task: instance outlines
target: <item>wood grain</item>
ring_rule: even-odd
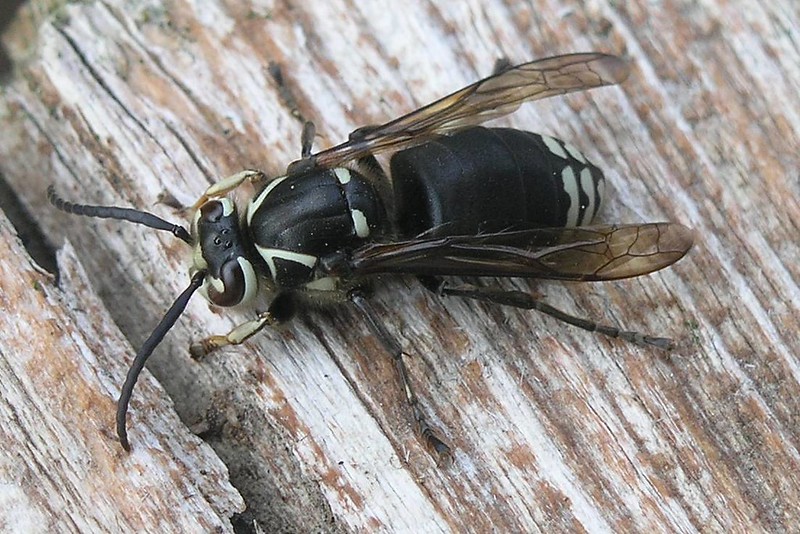
[[[0,367],[2,461],[0,471],[3,483],[0,527],[4,532],[157,530],[162,523],[183,531],[209,531],[229,527],[230,515],[245,508],[241,497],[229,483],[227,469],[210,448],[191,434],[171,432],[179,422],[168,402],[160,401],[158,417],[152,417],[153,409],[143,409],[140,415],[150,422],[141,429],[139,446],[133,454],[125,454],[113,440],[113,429],[107,424],[113,417],[115,395],[126,370],[119,363],[130,348],[94,292],[70,245],[61,250],[59,287],[55,286],[53,277],[29,261],[8,220],[0,216],[0,240],[6,253],[0,258],[3,309],[13,312],[0,314],[0,328],[3,333]],[[164,398],[164,390],[148,375],[139,386],[155,399]]]
[[[762,4],[729,2],[537,2],[535,7],[517,2],[156,2],[111,0],[67,5],[51,13],[33,1],[3,37],[17,63],[14,76],[3,89],[0,170],[53,243],[71,243],[92,287],[62,285],[65,299],[96,291],[103,302],[84,312],[103,325],[108,313],[128,340],[95,329],[76,334],[108,358],[92,360],[104,384],[91,392],[102,411],[77,407],[94,430],[92,438],[63,414],[70,402],[62,398],[47,413],[64,427],[62,439],[84,448],[83,459],[108,465],[109,485],[142,471],[168,470],[163,461],[133,468],[137,455],[185,442],[180,482],[203,476],[185,457],[204,454],[172,411],[216,450],[249,508],[233,522],[243,528],[255,520],[267,530],[504,531],[785,531],[800,525],[800,340],[798,336],[800,189],[800,54],[797,46],[800,14],[791,0]],[[498,56],[518,61],[590,49],[622,55],[631,62],[633,74],[623,85],[525,106],[505,123],[554,135],[575,144],[608,173],[608,198],[601,219],[610,222],[677,220],[697,230],[697,247],[675,267],[647,277],[606,284],[501,284],[546,295],[551,304],[601,321],[678,339],[679,348],[667,355],[581,332],[538,314],[430,296],[410,279],[387,280],[373,302],[409,354],[412,378],[429,415],[456,448],[455,465],[438,469],[414,436],[392,365],[357,314],[348,308],[309,311],[285,329],[269,332],[198,365],[187,354],[189,341],[228,329],[251,316],[246,311],[220,312],[196,298],[152,359],[149,368],[167,393],[144,384],[135,393],[130,418],[132,457],[115,448],[111,407],[130,357],[187,282],[187,249],[175,239],[128,225],[72,218],[47,207],[44,191],[51,182],[71,200],[142,207],[172,220],[185,220],[182,212],[158,201],[165,194],[188,206],[210,183],[244,168],[260,168],[275,176],[299,156],[300,115],[316,122],[319,148],[337,143],[356,127],[393,118],[488,74]],[[35,340],[45,354],[65,345],[66,334],[32,321],[25,339]],[[52,524],[77,530],[68,517],[99,517],[90,499],[74,499]],[[47,439],[25,447],[18,439],[3,460],[58,454]],[[26,294],[5,289],[4,310],[23,321],[29,314]],[[180,531],[192,507],[176,505],[161,527]],[[12,247],[2,279],[26,270],[25,254]],[[270,61],[283,66],[285,88],[267,73]],[[148,490],[133,486],[128,497],[145,499]],[[59,463],[49,469],[85,473]],[[19,498],[34,498],[24,484]]]

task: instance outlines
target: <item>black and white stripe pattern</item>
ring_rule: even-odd
[[[584,226],[590,224],[598,212],[603,198],[605,183],[603,174],[597,167],[590,163],[580,151],[570,144],[546,135],[540,135],[542,143],[552,155],[564,160],[564,166],[561,170],[560,177],[563,191],[568,196],[570,201],[567,213],[565,226],[569,227]]]
[[[319,258],[355,245],[369,237],[382,221],[383,211],[377,195],[367,181],[356,172],[343,168],[313,170],[306,173],[278,177],[266,185],[248,205],[245,221],[253,245],[263,260],[269,275],[279,288],[299,287],[315,280]]]

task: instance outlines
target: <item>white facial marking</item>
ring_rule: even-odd
[[[249,203],[247,210],[247,219],[248,225],[250,224],[253,216],[265,199],[276,186],[287,178],[285,175],[277,178],[270,182],[256,198]]]
[[[277,258],[285,261],[289,261],[301,264],[311,269],[315,268],[318,258],[312,255],[299,253],[282,249],[270,248],[256,246],[258,252],[264,259],[267,264],[273,279],[277,280],[277,271],[274,260]]]
[[[191,232],[192,236],[197,235],[197,229],[201,215],[201,211],[200,209],[196,209],[193,215],[191,225]]]
[[[369,236],[370,231],[367,219],[363,212],[359,210],[355,209],[351,209],[350,212],[356,233],[359,238],[365,238]]]
[[[568,143],[563,143],[568,153],[576,160],[584,164],[588,163],[585,156],[576,148],[572,145]]]
[[[337,168],[333,170],[333,171],[339,182],[344,185],[351,181],[351,173],[348,169],[344,168]]]
[[[202,247],[197,243],[193,249],[192,256],[192,263],[194,267],[197,271],[204,270],[208,269],[208,264],[202,254]]]
[[[217,293],[224,293],[225,287],[221,279],[216,278],[211,276],[206,276],[206,280],[210,286],[214,288]]]
[[[574,171],[570,166],[566,166],[562,171],[562,182],[563,188],[570,198],[570,204],[567,215],[566,226],[569,227],[573,227],[578,224],[579,212],[579,200],[580,200],[577,180]]]
[[[227,197],[219,199],[219,201],[223,208],[223,216],[227,216],[231,215],[234,211],[235,206],[233,201]]]
[[[242,270],[244,276],[245,290],[241,303],[247,302],[255,296],[258,288],[258,280],[254,269],[250,261],[243,257],[239,257],[238,262]]]
[[[567,159],[567,154],[564,150],[560,143],[554,138],[546,135],[541,135],[542,140],[546,146],[549,151],[555,155],[563,159]]]
[[[587,196],[588,198],[588,203],[584,211],[583,216],[578,224],[579,225],[585,225],[591,222],[595,212],[595,205],[596,201],[595,197],[594,184],[590,169],[586,167],[580,172],[580,187]]]

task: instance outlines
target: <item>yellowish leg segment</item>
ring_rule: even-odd
[[[224,346],[241,344],[267,326],[271,326],[280,322],[270,311],[266,311],[259,314],[256,319],[248,321],[237,326],[226,335],[216,335],[208,337],[198,342],[193,343],[190,347],[190,353],[194,359],[200,359],[212,352]]]
[[[237,188],[245,182],[253,183],[267,180],[266,176],[262,171],[254,170],[245,170],[226,178],[214,184],[207,189],[195,203],[192,207],[194,211],[213,198],[219,198],[224,196],[231,191]]]

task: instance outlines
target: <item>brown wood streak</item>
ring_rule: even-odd
[[[0,326],[4,334],[0,347],[0,366],[3,424],[0,433],[4,451],[0,471],[5,489],[4,508],[0,515],[0,526],[7,531],[62,530],[73,529],[77,531],[136,530],[167,523],[179,530],[209,531],[228,526],[231,513],[244,509],[241,498],[228,482],[226,468],[209,448],[198,448],[198,440],[185,433],[169,437],[162,433],[157,445],[148,431],[140,443],[140,453],[129,456],[120,452],[105,419],[113,416],[114,404],[102,374],[110,372],[115,382],[123,376],[112,360],[118,348],[127,346],[123,337],[110,320],[81,269],[71,248],[61,253],[59,289],[53,278],[30,263],[8,220],[0,214],[0,239],[6,252],[0,262],[3,309],[15,312],[0,314]],[[164,393],[149,376],[139,388],[157,396]],[[179,423],[174,413],[161,415],[154,427]]]
[[[164,191],[189,206],[213,180],[252,166],[278,172],[298,157],[300,125],[267,71],[269,61],[280,63],[301,114],[316,121],[319,148],[335,145],[356,127],[384,122],[485,76],[499,55],[515,62],[580,50],[573,44],[628,57],[632,73],[623,85],[523,106],[511,118],[513,125],[561,137],[585,151],[609,176],[602,224],[673,220],[696,229],[697,247],[674,267],[646,277],[597,285],[499,283],[508,289],[545,293],[551,304],[605,322],[679,339],[679,348],[668,356],[579,331],[532,313],[428,295],[411,280],[389,280],[379,290],[373,303],[403,347],[423,408],[457,450],[453,468],[439,471],[413,436],[392,365],[353,310],[312,311],[285,330],[268,333],[197,365],[187,357],[188,342],[252,318],[246,311],[219,313],[195,298],[148,365],[168,393],[182,419],[216,448],[250,507],[246,520],[257,519],[266,530],[639,531],[790,530],[800,523],[800,343],[798,339],[800,260],[799,114],[798,14],[790,0],[750,5],[746,14],[728,2],[593,3],[584,9],[564,2],[538,3],[535,11],[515,2],[424,4],[353,2],[278,2],[270,13],[246,2],[168,3],[161,8],[113,0],[72,5],[41,21],[34,1],[3,38],[16,57],[27,57],[4,90],[0,170],[54,243],[69,238],[102,301],[85,311],[98,326],[112,317],[131,344],[107,330],[69,333],[108,357],[85,362],[97,379],[80,387],[85,395],[54,399],[58,388],[39,390],[44,401],[14,395],[16,413],[44,405],[59,438],[17,440],[0,455],[2,480],[25,481],[25,473],[9,471],[10,459],[58,455],[55,443],[74,443],[81,461],[45,463],[54,480],[89,477],[103,466],[109,506],[93,506],[98,488],[61,486],[85,498],[60,498],[71,511],[50,510],[54,529],[82,529],[69,518],[85,517],[86,526],[109,525],[104,515],[117,504],[121,524],[147,531],[148,520],[177,530],[198,513],[197,500],[165,501],[172,509],[160,517],[134,503],[151,501],[157,486],[130,486],[130,475],[167,472],[185,497],[205,469],[185,459],[207,455],[175,420],[171,403],[147,378],[134,393],[129,422],[132,456],[122,455],[113,437],[113,403],[129,360],[187,280],[187,251],[182,242],[126,225],[70,218],[46,207],[45,191],[50,182],[69,200],[147,208],[172,221],[185,215],[155,201]],[[21,286],[11,292],[7,281],[31,281],[23,251],[12,247],[3,273],[3,306],[30,329],[3,344],[32,340],[64,349],[67,312],[51,301],[57,321],[35,321]],[[44,502],[36,487],[18,483],[20,502]],[[1,368],[6,400],[14,377],[32,370]],[[182,459],[176,467],[160,450]],[[236,508],[217,505],[220,517]]]

